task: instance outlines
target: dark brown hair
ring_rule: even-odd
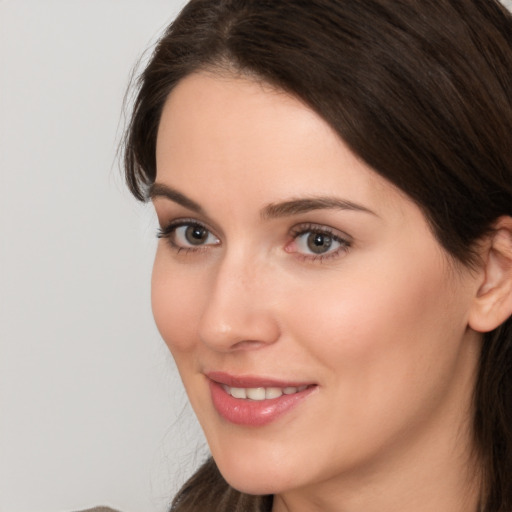
[[[271,84],[301,99],[329,123],[350,148],[377,172],[400,188],[419,205],[442,246],[460,263],[470,265],[475,262],[474,243],[489,232],[498,217],[512,214],[512,15],[496,0],[192,0],[166,31],[142,75],[125,144],[126,181],[134,195],[142,201],[156,174],[156,137],[163,105],[175,85],[184,77],[198,70],[228,71],[250,75]],[[475,393],[474,435],[484,473],[484,512],[511,512],[512,504],[512,318],[485,337]],[[222,478],[211,459],[185,485],[174,501],[173,511],[217,510],[230,511],[271,510],[271,497],[249,497],[230,488]]]

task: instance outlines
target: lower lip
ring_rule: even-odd
[[[302,391],[288,395],[284,394],[278,398],[255,401],[248,399],[238,399],[233,397],[225,391],[221,384],[210,380],[209,382],[213,404],[220,416],[231,423],[238,425],[258,427],[266,425],[274,421],[279,417],[293,409],[309,395],[316,386],[309,387]]]

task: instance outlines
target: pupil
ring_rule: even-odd
[[[207,237],[207,230],[199,226],[189,226],[186,230],[185,235],[188,242],[193,245],[199,245],[205,241]]]
[[[309,249],[314,253],[319,254],[327,251],[330,247],[332,243],[331,237],[327,235],[319,233],[316,233],[309,236],[307,241]]]

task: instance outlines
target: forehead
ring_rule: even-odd
[[[215,194],[234,205],[241,197],[267,203],[297,196],[341,194],[350,200],[385,206],[392,203],[399,207],[407,198],[391,184],[377,174],[355,155],[327,123],[316,113],[295,97],[251,78],[222,76],[205,73],[195,73],[183,79],[171,93],[163,109],[157,140],[157,180],[178,189],[199,203]]]
[[[230,158],[242,153],[245,158],[251,156],[251,147],[255,161],[264,163],[267,156],[274,158],[278,155],[278,149],[282,148],[282,154],[300,138],[310,138],[313,133],[323,138],[329,130],[326,124],[310,109],[295,98],[262,82],[242,77],[196,73],[187,77],[180,82],[171,93],[163,109],[157,140],[157,157],[162,155],[164,149],[179,151],[185,141],[188,145],[196,143],[201,149],[200,155],[194,154],[190,157],[217,158]],[[241,167],[245,164],[241,161],[237,163]],[[261,153],[261,148],[267,151]]]

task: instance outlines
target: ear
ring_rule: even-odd
[[[482,254],[482,281],[475,297],[470,311],[469,326],[474,330],[480,332],[487,332],[492,331],[508,319],[512,314],[512,217],[505,216],[498,219],[494,226],[493,232],[484,240]]]

